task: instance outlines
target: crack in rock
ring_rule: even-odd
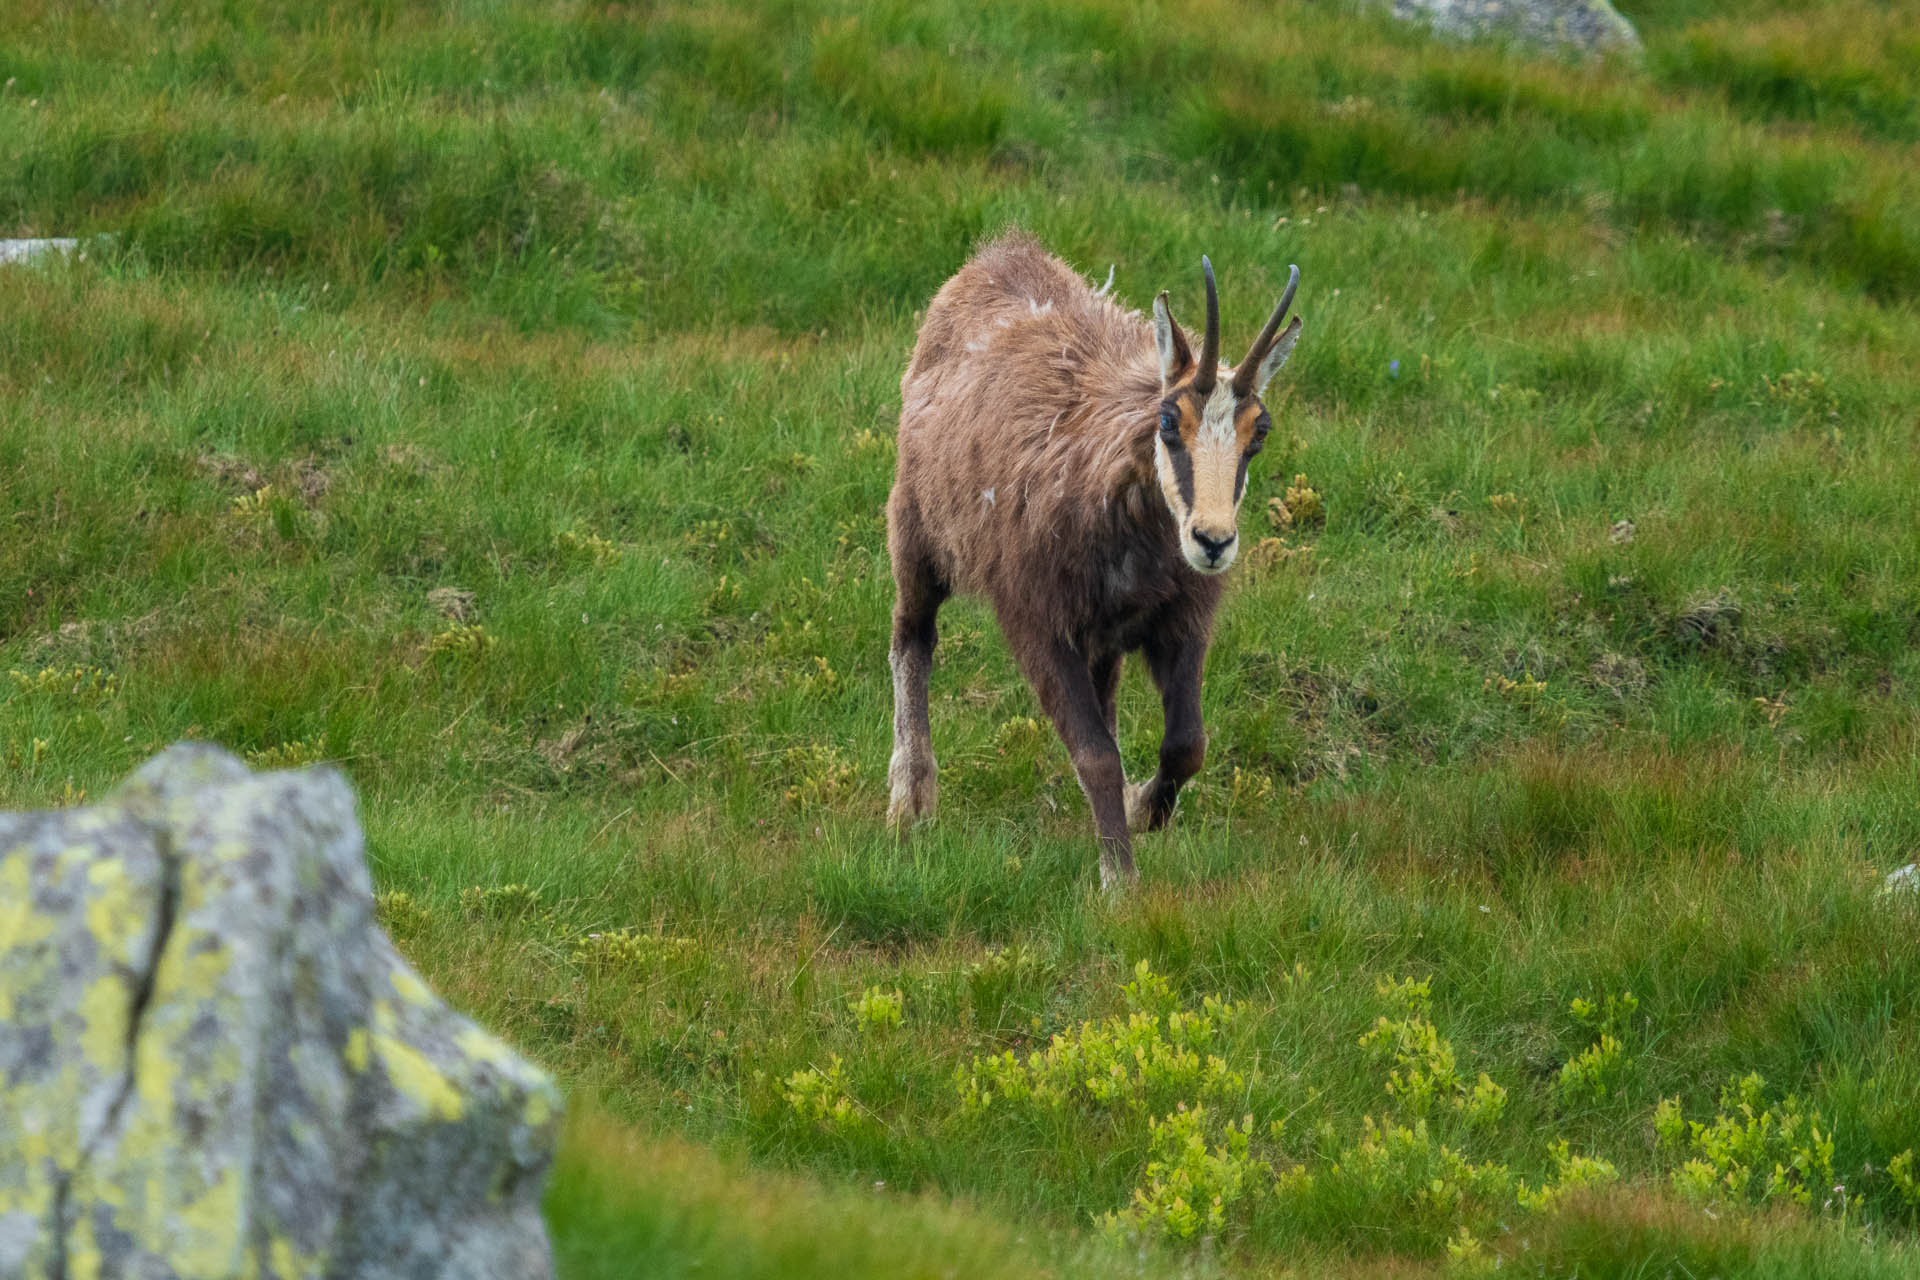
[[[154,826],[151,832],[161,867],[155,929],[144,965],[135,973],[124,1046],[125,1064],[119,1085],[108,1107],[101,1127],[83,1141],[73,1171],[57,1179],[52,1220],[54,1259],[51,1270],[52,1280],[65,1280],[67,1265],[67,1237],[73,1227],[66,1214],[73,1181],[84,1173],[101,1143],[117,1130],[120,1115],[137,1085],[137,1049],[144,1016],[153,995],[157,972],[172,931],[179,890],[179,867],[168,830]]]

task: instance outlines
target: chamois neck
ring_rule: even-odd
[[[1105,452],[1122,463],[1107,474],[1105,489],[1116,499],[1139,486],[1151,487],[1153,483],[1152,445],[1161,401],[1161,389],[1157,363],[1149,342],[1144,352],[1130,352],[1125,360],[1116,359],[1108,369],[1100,371],[1099,391],[1089,398],[1089,416],[1100,424],[1111,445]]]

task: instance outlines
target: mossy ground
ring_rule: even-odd
[[[1115,1268],[1416,1274],[1503,1258],[1530,1274],[1902,1275],[1918,1207],[1892,1162],[1920,1142],[1920,928],[1876,889],[1920,849],[1920,322],[1919,11],[1899,3],[1638,6],[1645,60],[1582,66],[1443,45],[1328,4],[526,4],[90,5],[26,0],[0,18],[0,232],[116,235],[78,263],[0,272],[0,668],[0,799],[13,808],[77,802],[175,738],[211,737],[274,767],[338,759],[358,789],[389,928],[439,989],[557,1073],[578,1099],[551,1205],[567,1274],[1111,1274]],[[932,688],[943,814],[902,849],[882,829],[889,701],[884,521],[898,380],[923,303],[984,233],[1018,222],[1137,306],[1163,286],[1192,314],[1201,251],[1219,265],[1230,346],[1249,337],[1296,260],[1306,323],[1242,517],[1253,549],[1225,605],[1205,689],[1210,758],[1171,832],[1141,842],[1142,890],[1122,903],[1099,897],[1084,801],[983,609],[949,607]],[[1142,959],[1167,981],[1167,1010],[1240,1005],[1219,1055],[1239,1091],[1203,1099],[1180,1069],[1009,1115],[965,1103],[975,1060],[1103,1035]],[[1176,1187],[1232,1188],[1219,1221],[1147,1254],[1100,1240],[1108,1213],[1178,1236]],[[1130,767],[1152,760],[1158,703],[1130,672],[1120,714]],[[1518,1192],[1566,1182],[1571,1157],[1613,1168],[1536,1212]],[[1324,526],[1268,513],[1292,486],[1320,495]],[[1193,1159],[1166,1118],[1204,1099],[1206,1139]],[[1706,1137],[1662,1141],[1654,1118],[1669,1097]],[[1764,1077],[1750,1124],[1729,1081]]]

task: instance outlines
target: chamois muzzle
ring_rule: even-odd
[[[1204,572],[1215,571],[1216,567],[1225,568],[1221,563],[1223,554],[1227,554],[1237,540],[1237,533],[1229,530],[1222,536],[1215,536],[1196,526],[1191,532],[1193,540],[1205,557],[1205,565],[1195,564]],[[1231,563],[1230,555],[1227,563]]]

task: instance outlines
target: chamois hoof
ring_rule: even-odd
[[[1124,809],[1127,828],[1132,833],[1141,833],[1149,829],[1150,807],[1149,801],[1152,788],[1152,779],[1127,784],[1124,793]]]
[[[897,757],[889,768],[890,798],[887,823],[897,831],[933,819],[937,808],[938,798],[937,771],[932,761],[918,762]]]
[[[1160,830],[1171,818],[1177,805],[1177,796],[1163,807],[1154,802],[1158,782],[1157,777],[1129,784],[1124,791],[1125,818],[1129,831],[1137,834]]]

